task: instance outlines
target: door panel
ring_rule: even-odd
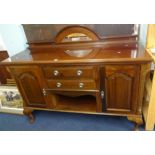
[[[43,82],[42,75],[39,68],[36,66],[20,66],[18,67],[10,67],[10,69],[16,80],[22,95],[25,100],[27,105],[25,106],[42,107],[46,107],[46,102],[42,92],[43,88],[45,88],[45,84]]]
[[[112,66],[108,65],[110,66],[106,66],[105,70],[106,76],[105,80],[106,94],[106,110],[110,112],[130,113],[134,113],[136,110],[137,100],[138,90],[139,72],[139,67],[135,66],[128,66],[130,65],[124,66]]]

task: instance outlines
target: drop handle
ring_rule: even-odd
[[[56,84],[57,88],[59,88],[63,85],[59,82]]]
[[[59,71],[58,70],[54,70],[53,72],[54,76],[58,76],[59,75]]]
[[[83,72],[81,71],[83,70],[77,70],[77,76],[81,76]]]
[[[79,83],[79,88],[83,88],[84,87],[84,83]]]

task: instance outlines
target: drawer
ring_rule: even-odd
[[[91,66],[85,67],[50,67],[46,66],[48,67],[43,67],[43,71],[46,78],[59,79],[75,78],[75,79],[79,78],[94,79],[96,75],[97,71],[96,67]]]
[[[96,90],[96,84],[94,80],[47,80],[48,85],[49,89],[64,89],[62,90],[67,89],[75,89],[80,90],[78,89],[85,90]]]

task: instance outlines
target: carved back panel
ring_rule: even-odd
[[[60,31],[65,28],[69,26],[81,26],[89,29],[95,33],[97,34],[98,38],[102,39],[104,38],[111,37],[126,36],[130,36],[134,34],[135,34],[135,25],[133,24],[24,24],[23,26],[28,42],[28,43],[41,42],[54,42],[55,38]]]

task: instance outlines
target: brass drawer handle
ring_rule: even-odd
[[[83,72],[81,71],[83,70],[77,70],[77,75],[80,76],[81,76]]]
[[[79,83],[79,88],[83,88],[84,87],[84,83]]]
[[[57,83],[56,84],[57,88],[60,88],[62,85],[63,84],[59,82]]]
[[[58,76],[59,75],[59,71],[58,70],[54,70],[53,72],[54,76]]]

